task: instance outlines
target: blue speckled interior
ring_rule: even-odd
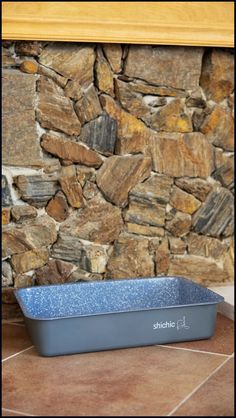
[[[224,300],[223,298],[210,290],[185,279],[174,277],[159,277],[155,278],[111,280],[99,282],[79,283],[45,286],[41,286],[19,289],[15,293],[25,316],[37,319],[53,319],[65,317],[72,317],[119,312],[127,312],[132,311],[163,308],[176,306],[218,303]]]

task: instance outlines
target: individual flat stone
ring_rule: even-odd
[[[164,236],[164,228],[147,225],[141,225],[134,223],[128,223],[130,222],[126,223],[127,228],[127,232],[133,234],[142,235],[150,237],[160,237]]]
[[[15,222],[20,223],[28,219],[32,219],[37,217],[37,211],[35,207],[28,205],[17,205],[13,207],[12,206],[11,213],[12,217]]]
[[[149,157],[145,157],[141,155],[137,155],[133,156],[113,156],[107,159],[97,173],[97,184],[100,189],[107,199],[118,206],[123,207],[127,205],[129,192],[137,183],[146,179],[151,174],[151,161]]]
[[[2,264],[2,285],[3,287],[7,287],[13,285],[13,277],[11,265],[6,261],[3,261]]]
[[[83,209],[69,217],[60,227],[60,231],[66,234],[70,234],[79,238],[103,244],[108,244],[117,239],[123,226],[123,222],[120,209],[112,205],[99,197],[96,197],[89,201],[87,206]]]
[[[201,132],[205,135],[208,140],[216,146],[222,148],[227,151],[234,151],[234,120],[232,116],[230,111],[223,108],[223,107],[216,105],[213,110],[210,114],[204,121],[200,128]]]
[[[217,187],[209,194],[205,201],[200,208],[194,215],[193,220],[193,225],[195,232],[215,237],[219,237],[224,231],[227,226],[233,217],[233,211],[234,199],[232,194],[226,189],[222,187]]]
[[[191,226],[191,217],[189,214],[180,212],[176,212],[172,220],[166,222],[166,228],[173,236],[178,237],[182,237],[186,235],[189,231]]]
[[[161,106],[163,106],[167,104],[167,100],[166,97],[160,97],[153,95],[147,95],[143,97],[144,103],[146,103],[149,107],[149,111],[151,106],[155,108]]]
[[[114,91],[113,74],[111,70],[111,68],[107,61],[104,57],[102,51],[102,50],[99,46],[97,49],[97,57],[95,66],[97,87],[100,91],[110,95],[114,97]]]
[[[156,273],[158,275],[167,274],[169,266],[170,258],[170,254],[167,237],[164,237],[161,243],[158,247],[155,253],[155,258],[154,256],[155,261]]]
[[[78,81],[70,80],[69,80],[64,90],[65,96],[69,97],[75,100],[80,100],[83,96],[83,92],[81,86]]]
[[[14,287],[16,288],[20,288],[24,287],[33,286],[34,284],[34,279],[30,276],[26,274],[16,274],[14,280]]]
[[[92,273],[82,269],[79,268],[71,274],[68,280],[68,282],[77,282],[101,280],[103,279],[103,274],[96,273]]]
[[[15,44],[15,52],[17,55],[24,56],[30,56],[37,57],[41,54],[42,50],[42,46],[40,42],[34,41],[16,41]]]
[[[99,189],[98,188],[94,182],[87,181],[83,189],[83,195],[87,201],[88,200],[93,199],[99,193]]]
[[[228,157],[225,163],[219,167],[217,169],[214,173],[213,176],[213,178],[221,182],[222,186],[229,188],[231,191],[234,187],[234,161],[233,157]]]
[[[179,99],[175,99],[165,106],[162,107],[157,111],[150,115],[149,115],[144,119],[151,128],[158,131],[175,132],[192,132],[193,130],[191,119],[190,115],[186,114],[184,108],[184,103]]]
[[[36,86],[36,79],[35,75],[22,73],[16,70],[3,70],[2,75],[3,97],[2,105],[3,113],[3,132],[2,155],[2,163],[6,165],[16,166],[39,167],[43,165],[38,138],[38,134],[36,129],[35,114]]]
[[[181,178],[175,179],[175,184],[180,188],[193,195],[198,199],[201,201],[205,200],[208,194],[212,189],[212,184],[211,184],[205,180],[198,178],[193,178],[183,177]]]
[[[65,194],[70,205],[71,206],[75,208],[80,208],[84,206],[84,201],[83,197],[82,188],[78,180],[76,175],[76,171],[75,167],[73,165],[66,167],[62,167],[62,171],[59,180],[62,189]]]
[[[221,102],[225,98],[231,94],[234,88],[234,55],[226,50],[223,50],[219,48],[213,48],[205,53],[203,60],[202,71],[200,79],[200,84],[204,91],[208,99],[213,100],[216,102]]]
[[[129,83],[132,90],[138,93],[141,93],[147,95],[175,97],[177,96],[180,97],[184,97],[186,96],[186,92],[182,90],[175,89],[170,87],[162,86],[156,86],[144,83],[140,80],[136,80],[136,82],[133,82]]]
[[[10,189],[7,178],[5,175],[2,175],[1,190],[2,196],[2,200],[1,200],[3,208],[4,207],[11,206],[12,204],[12,199]]]
[[[173,181],[170,177],[163,175],[156,174],[152,174],[150,178],[141,183],[137,184],[135,187],[130,190],[129,196],[137,201],[144,202],[149,201],[158,203],[163,204],[167,203],[169,201],[170,193],[171,186]]]
[[[117,134],[117,121],[106,114],[103,114],[96,119],[87,123],[81,130],[81,134],[79,138],[82,142],[86,143],[88,147],[93,149],[103,154],[108,156],[114,154],[116,140]]]
[[[125,215],[125,221],[128,222],[144,225],[156,226],[161,227],[159,226],[164,226],[165,220],[165,206],[155,203],[148,201],[143,203],[131,200],[127,211]]]
[[[168,236],[169,245],[171,254],[184,254],[186,250],[186,242],[179,238],[170,236],[169,238]]]
[[[149,253],[149,242],[147,238],[143,238],[137,237],[130,235],[121,235],[116,243],[115,241],[113,252],[108,262],[105,277],[109,279],[116,278],[123,278],[150,277],[154,276],[154,264],[152,258]]]
[[[115,87],[116,97],[122,105],[122,107],[129,111],[130,113],[138,118],[141,118],[149,114],[150,110],[149,106],[147,105],[140,94],[133,92],[132,87],[131,88],[130,83],[126,83],[116,78],[115,83]]]
[[[48,78],[53,80],[56,84],[62,88],[63,88],[66,86],[68,79],[62,76],[53,70],[49,68],[39,64],[38,67],[38,74],[42,75]],[[65,94],[66,96],[68,95],[66,94]]]
[[[41,267],[46,264],[49,258],[48,250],[44,248],[40,248],[42,249],[36,249],[24,252],[24,253],[12,255],[11,259],[11,263],[16,273],[23,273],[30,270]]]
[[[58,191],[54,197],[49,201],[45,209],[48,215],[50,216],[58,222],[62,222],[63,221],[68,217],[69,213],[69,207],[67,203],[67,199],[62,191]]]
[[[67,97],[65,97],[64,92],[54,81],[46,77],[41,76],[39,82],[39,87],[38,104],[36,114],[39,122],[43,128],[52,129],[58,131],[63,132],[69,135],[79,135],[81,129],[81,125],[75,112],[71,100]]]
[[[227,251],[228,247],[225,241],[221,241],[215,238],[207,237],[203,235],[199,235],[195,233],[191,232],[186,238],[186,242],[188,246],[188,252],[191,254],[200,256],[209,257],[216,259],[220,257]]]
[[[9,224],[10,220],[10,214],[11,216],[10,208],[6,207],[4,208],[2,208],[2,225],[6,225]]]
[[[95,151],[87,149],[84,145],[68,140],[67,140],[62,137],[50,134],[43,134],[42,138],[41,145],[46,151],[63,159],[69,160],[73,162],[83,164],[87,166],[91,166],[98,167],[102,164],[103,160]]]
[[[120,44],[103,44],[103,50],[106,57],[112,69],[115,73],[119,73],[121,72],[122,60],[122,49]]]
[[[12,67],[16,66],[16,61],[9,49],[2,47],[1,53],[2,55],[2,67]]]
[[[32,221],[19,225],[10,225],[3,228],[2,233],[2,256],[6,257],[10,255],[21,253],[37,248],[41,248],[43,246],[47,246],[55,242],[57,238],[57,233],[55,223],[48,215],[44,215],[39,217]]]
[[[38,71],[38,63],[35,61],[30,60],[26,60],[21,63],[19,68],[22,72],[30,74],[36,74]]]
[[[69,235],[60,232],[59,237],[57,241],[52,248],[51,253],[51,257],[70,261],[77,265],[81,268],[92,273],[104,273],[109,256],[109,246],[92,243],[88,244],[83,243],[79,238],[69,234]]]
[[[73,80],[77,80],[79,83],[85,87],[89,86],[93,81],[93,67],[95,59],[94,47],[77,43],[67,42],[64,43],[60,42],[50,43],[44,49],[40,56],[39,62],[44,65],[51,68],[63,76]]]
[[[207,286],[213,283],[222,283],[229,280],[228,274],[223,267],[214,260],[205,257],[201,257],[193,255],[179,255],[171,258],[170,262],[170,266],[168,271],[168,275],[173,276],[181,276],[202,284],[205,286]]]
[[[94,169],[95,168],[92,168],[84,166],[77,166],[76,168],[76,172],[78,180],[83,188],[87,181],[89,181],[94,182],[96,178],[96,173]]]
[[[192,48],[180,46],[179,47],[173,46],[136,46],[130,46],[128,55],[126,60],[124,74],[130,77],[138,78],[157,85],[169,86],[175,88],[190,90],[198,87],[201,72],[201,68],[203,49],[198,47]]]
[[[154,172],[155,171],[175,177],[181,177],[185,176],[192,177],[208,177],[214,169],[214,151],[212,146],[202,134],[197,132],[192,133],[183,134],[171,133],[160,133],[155,135],[157,136],[151,139],[151,144],[150,151],[152,155]]]
[[[76,113],[82,125],[98,117],[102,112],[102,111],[99,99],[96,90],[93,85],[92,85],[86,92],[82,97],[81,99],[77,101],[74,107]]]
[[[105,95],[101,95],[100,98],[103,108],[110,116],[117,121],[117,125],[118,129],[117,133],[116,150],[115,148],[116,154],[122,154],[144,152],[146,151],[149,145],[152,135],[155,133],[149,129],[144,123],[129,113],[123,110],[111,97]]]
[[[58,180],[58,176],[53,174],[43,175],[20,175],[14,178],[14,182],[19,190],[22,200],[26,201],[32,205],[36,207],[43,207],[48,201],[56,192],[59,188]]]
[[[74,264],[60,260],[49,260],[43,267],[36,269],[35,274],[35,276],[37,284],[42,285],[65,283],[71,274],[76,268]]]
[[[176,209],[185,213],[193,214],[201,205],[201,202],[192,195],[187,193],[179,188],[175,186],[173,186],[172,192],[170,198],[170,205]]]

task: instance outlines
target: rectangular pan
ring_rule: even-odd
[[[40,355],[50,356],[140,346],[211,338],[214,332],[217,308],[217,304],[223,301],[223,297],[204,287],[181,277],[157,277],[155,278],[145,278],[110,280],[95,282],[82,282],[76,283],[22,288],[15,291],[16,297],[24,314],[25,320],[30,336]]]

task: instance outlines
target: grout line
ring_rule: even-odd
[[[216,373],[230,360],[231,356],[230,356],[221,363],[214,371],[210,373],[206,379],[205,379],[198,385],[174,408],[171,411],[167,416],[172,416],[173,414],[174,413],[199,390],[212,376]]]
[[[201,350],[179,347],[174,347],[167,345],[160,345],[162,344],[156,346],[161,347],[167,347],[165,348],[180,350],[189,351],[201,353],[215,355],[226,357],[228,357],[232,354],[226,354],[214,352],[212,352]]]
[[[35,415],[34,415],[26,413],[11,409],[6,408],[2,408],[2,411],[10,412],[15,413],[19,415],[26,416],[37,416]]]
[[[25,324],[23,323],[16,323],[8,321],[3,321],[5,322],[2,321],[3,326],[5,324],[10,325],[14,325],[22,327],[25,327]]]
[[[34,347],[33,345],[23,350],[21,350],[21,351],[14,354],[2,360],[2,363],[5,362],[5,361],[10,359],[28,350],[29,350]]]

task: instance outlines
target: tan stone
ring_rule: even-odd
[[[93,81],[93,67],[95,58],[94,47],[85,45],[79,43],[57,42],[55,43],[49,43],[44,49],[40,56],[39,62],[44,65],[50,67],[63,76],[73,80],[77,80],[82,86],[86,87],[90,85]]]
[[[78,81],[70,80],[69,80],[64,90],[66,96],[71,98],[75,100],[79,100],[82,98],[83,94],[81,87],[81,86]]]
[[[212,146],[202,134],[197,132],[185,134],[163,133],[156,134],[156,138],[151,138],[151,146],[150,150],[152,154],[153,164],[153,169],[158,172],[166,174],[175,177],[181,177],[185,176],[192,177],[208,177],[214,169],[214,151]]]
[[[78,166],[76,169],[77,176],[78,180],[83,188],[85,184],[88,181],[95,181],[96,176],[96,172],[95,172],[94,168],[90,168],[85,166]]]
[[[144,238],[140,238],[130,235],[121,235],[114,245],[114,249],[112,254],[108,262],[105,277],[109,279],[110,278],[121,278],[144,277],[149,277],[154,276],[154,264],[152,259],[149,253],[148,246],[148,239]]]
[[[103,274],[96,273],[92,273],[82,269],[78,268],[75,272],[72,272],[72,273],[68,279],[68,282],[73,282],[88,281],[103,280]]]
[[[17,273],[23,273],[30,270],[41,267],[46,264],[49,258],[48,250],[46,248],[42,248],[40,249],[36,249],[24,252],[24,253],[12,255],[11,259],[11,263],[14,269]]]
[[[184,254],[186,250],[186,242],[180,239],[181,238],[171,237],[172,236],[168,237],[170,249],[170,252],[173,254]]]
[[[81,238],[87,240],[103,244],[108,244],[117,239],[123,226],[123,222],[120,209],[112,205],[99,197],[95,197],[89,201],[87,207],[86,207],[78,212],[72,214],[60,227],[60,232]]]
[[[35,272],[35,276],[37,284],[42,285],[55,284],[62,283],[66,282],[69,277],[74,270],[76,270],[76,266],[74,264],[60,260],[49,260],[46,265],[42,266],[44,267],[38,268]]]
[[[80,208],[84,206],[84,203],[82,189],[80,184],[77,179],[75,166],[74,168],[73,164],[72,166],[64,167],[63,166],[61,176],[59,180],[62,189],[65,194],[70,205],[75,208]]]
[[[225,157],[225,163],[218,167],[216,171],[214,172],[213,177],[215,179],[219,181],[220,181],[223,186],[229,188],[231,191],[234,187],[234,158],[232,157]]]
[[[106,57],[112,69],[115,73],[117,73],[121,72],[122,58],[122,49],[120,44],[103,44],[103,50]]]
[[[213,283],[222,283],[229,280],[229,276],[223,267],[214,260],[205,257],[201,257],[193,255],[185,255],[181,256],[175,256],[171,258],[169,270],[167,275],[175,275],[184,277],[198,283],[202,283],[203,285],[207,286]]]
[[[95,183],[88,181],[87,181],[83,189],[83,195],[85,198],[85,199],[89,200],[93,198],[99,193],[99,189],[97,187]]]
[[[138,78],[159,86],[167,86],[182,89],[188,89],[190,90],[198,87],[201,72],[201,68],[203,49],[198,47],[192,48],[182,46],[178,47],[174,46],[148,46],[134,45],[129,47],[129,52],[126,60],[124,73],[128,76]]]
[[[169,202],[170,193],[171,187],[173,180],[169,177],[164,175],[156,174],[151,174],[153,175],[142,183],[138,183],[135,187],[130,190],[129,196],[137,201],[145,202],[148,201],[164,204]]]
[[[224,268],[228,275],[228,278],[229,282],[233,282],[234,280],[234,276],[235,272],[234,267],[235,267],[234,258],[234,238],[233,238],[231,239],[230,240],[229,247],[228,251],[224,254],[223,259],[223,264]]]
[[[31,220],[26,223],[19,225],[10,225],[3,228],[2,233],[2,256],[6,257],[10,255],[25,252],[36,248],[40,248],[43,246],[47,246],[55,242],[57,238],[57,233],[55,223],[49,216],[43,215],[31,221]]]
[[[234,151],[234,120],[231,114],[231,112],[217,105],[214,108],[210,115],[206,118],[200,128],[201,132],[205,135],[208,140],[216,146],[222,148],[227,151]]]
[[[125,207],[128,201],[128,193],[137,183],[142,181],[149,177],[151,170],[151,162],[150,158],[139,155],[135,156],[113,156],[107,159],[97,173],[97,184],[107,199],[118,206]]]
[[[113,118],[117,121],[118,130],[117,134],[118,138],[116,142],[116,153],[119,154],[135,153],[147,151],[152,135],[155,133],[148,128],[147,128],[145,124],[132,115],[122,109],[117,104],[110,96],[101,95],[101,102],[104,110]]]
[[[10,208],[5,208],[7,207],[3,208],[2,209],[2,225],[6,225],[9,224],[10,220]]]
[[[168,241],[167,237],[164,237],[161,243],[158,247],[155,253],[155,258],[156,274],[158,275],[163,274],[167,274],[169,266],[170,258],[170,253],[168,245]]]
[[[145,103],[141,95],[134,92],[131,87],[130,83],[126,83],[118,79],[115,79],[115,87],[116,97],[122,105],[122,107],[129,111],[130,113],[138,118],[142,118],[144,116],[149,114],[150,110],[150,108]]]
[[[66,198],[63,192],[59,190],[56,194],[49,202],[45,209],[48,215],[55,219],[56,221],[61,222],[65,220],[68,217],[69,213],[69,209]]]
[[[125,215],[125,221],[128,222],[135,223],[143,225],[160,226],[164,226],[165,220],[165,207],[159,204],[151,202],[144,202],[130,201],[128,210]]]
[[[215,238],[207,237],[203,235],[199,235],[195,233],[191,232],[186,238],[186,241],[188,246],[188,250],[190,254],[207,257],[211,257],[215,259],[217,259],[220,257],[227,251],[228,247],[225,241],[221,241]]]
[[[40,122],[41,126],[48,129],[52,129],[57,131],[61,131],[69,135],[79,135],[81,129],[81,125],[75,112],[71,101],[69,98],[65,97],[63,89],[62,89],[50,79],[43,76],[41,76],[39,82],[39,98],[38,105],[36,113],[38,121]]]
[[[114,91],[113,74],[110,67],[108,63],[104,57],[102,51],[100,47],[98,47],[97,50],[97,58],[95,66],[96,73],[96,77],[97,85],[100,91],[108,94],[114,97]]]
[[[164,236],[164,228],[147,225],[141,225],[134,223],[130,223],[128,222],[126,223],[127,227],[127,232],[129,233],[151,237],[156,237],[156,236],[160,237]]]
[[[190,115],[186,114],[184,108],[184,103],[179,99],[175,99],[165,106],[161,107],[158,111],[146,117],[145,120],[151,128],[158,131],[175,132],[181,132],[183,133],[188,132],[192,132],[193,130],[191,119]]]
[[[23,61],[20,65],[20,67],[19,67],[22,72],[30,74],[36,74],[38,71],[38,63],[36,61],[26,60],[27,61]]]
[[[138,93],[141,93],[147,95],[154,95],[161,96],[176,97],[176,96],[180,97],[184,97],[186,96],[186,92],[182,90],[178,90],[170,87],[162,86],[155,86],[147,84],[144,83],[139,80],[135,81],[137,82],[133,82],[129,83],[132,90]]]
[[[42,75],[51,79],[62,88],[63,88],[66,86],[68,79],[62,76],[53,70],[49,68],[39,64],[38,67],[38,74]]]
[[[166,222],[166,228],[170,233],[176,237],[182,237],[186,235],[189,231],[191,226],[191,216],[188,214],[180,212],[177,212],[173,218],[169,221]]]
[[[82,125],[87,122],[94,119],[102,113],[102,111],[98,96],[96,90],[93,85],[86,91],[86,92],[81,99],[77,101],[74,107],[76,113]]]
[[[216,102],[220,102],[232,93],[234,86],[234,56],[231,52],[217,48],[214,48],[205,54],[203,61],[202,70],[200,81],[200,84],[204,91],[208,99],[214,100]]]
[[[38,139],[38,134],[36,129],[35,116],[36,82],[35,75],[22,73],[16,70],[3,70],[2,75],[3,97],[2,107],[3,111],[3,126],[2,163],[6,165],[16,166],[39,167],[43,165],[40,152],[40,145]]]
[[[34,285],[34,281],[33,277],[25,274],[17,274],[14,279],[14,287],[16,288],[20,288],[25,287],[32,286]]]
[[[71,161],[89,166],[99,167],[103,161],[97,152],[87,149],[84,145],[68,140],[64,139],[63,137],[50,134],[44,134],[42,137],[41,145],[44,149],[50,153],[59,157],[59,158],[71,160]]]
[[[175,186],[173,186],[172,192],[170,198],[170,205],[177,209],[178,210],[187,213],[192,214],[200,207],[201,203],[200,201],[190,194],[189,194]]]
[[[32,219],[37,217],[37,211],[35,207],[28,205],[16,205],[18,206],[14,206],[11,210],[11,214],[14,221],[20,223],[28,219]]]
[[[183,177],[181,178],[175,179],[175,184],[180,188],[184,190],[189,193],[193,194],[195,197],[201,201],[205,200],[208,194],[212,189],[212,184],[211,184],[205,180],[198,178],[193,178]]]

